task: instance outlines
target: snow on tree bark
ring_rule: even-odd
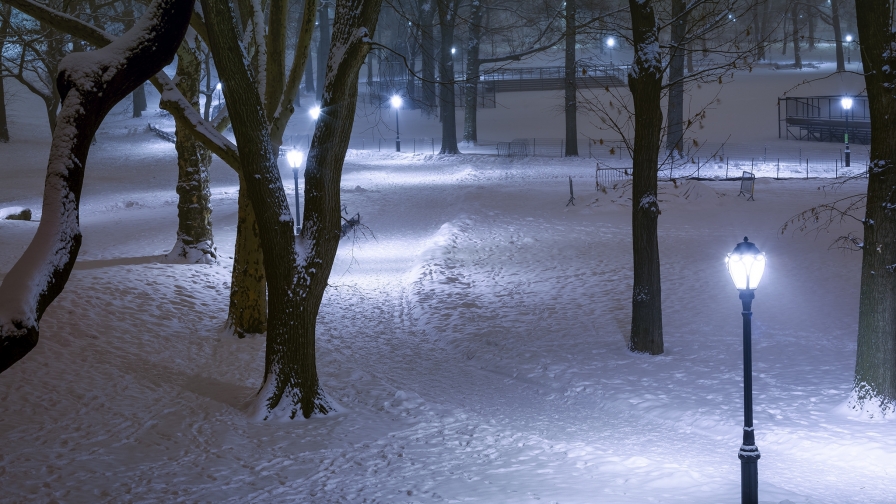
[[[459,4],[458,0],[437,0],[440,32],[439,79],[439,107],[442,126],[442,144],[439,154],[459,154],[456,127],[455,93],[454,57],[451,52],[454,42],[454,37]]]
[[[328,413],[334,407],[321,388],[316,370],[315,335],[317,317],[340,237],[341,222],[339,193],[342,165],[347,148],[356,106],[358,73],[370,46],[370,39],[378,17],[381,0],[337,0],[333,37],[326,68],[321,117],[317,122],[305,172],[305,202],[302,235],[297,239],[294,234],[294,225],[269,135],[268,123],[255,77],[246,64],[248,59],[240,44],[239,34],[230,6],[211,0],[201,0],[207,21],[210,44],[224,82],[224,94],[229,103],[244,173],[245,191],[253,207],[262,244],[264,268],[268,283],[268,317],[264,382],[258,397],[256,414],[261,418],[305,416]]]
[[[29,247],[0,284],[0,372],[8,368],[27,354],[37,343],[39,335],[39,322],[46,309],[64,288],[76,259],[81,242],[79,223],[79,205],[85,166],[92,139],[103,119],[112,107],[148,78],[170,62],[187,29],[193,6],[192,0],[156,0],[147,10],[135,27],[107,46],[94,51],[70,54],[62,61],[56,81],[62,105],[54,132],[48,164],[41,223]]]
[[[868,97],[871,123],[871,145],[862,260],[857,351],[854,386],[850,406],[869,416],[896,415],[896,130],[892,126],[896,111],[896,33],[891,30],[892,3],[885,0],[862,2],[861,8],[857,8],[857,22]]]
[[[657,234],[659,210],[657,199],[657,172],[662,124],[661,95],[663,72],[659,47],[659,34],[652,0],[629,0],[635,56],[629,75],[629,87],[633,97],[635,124],[633,158],[632,216],[634,281],[632,301],[632,315],[629,348],[632,352],[648,353],[654,355],[663,353],[663,341],[660,282],[660,265]]]
[[[565,59],[564,94],[565,129],[565,157],[578,157],[577,117],[576,52],[575,48],[577,31],[576,21],[577,9],[576,0],[567,0],[565,4]]]

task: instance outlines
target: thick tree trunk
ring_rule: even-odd
[[[13,266],[0,285],[0,373],[24,357],[37,343],[39,335],[39,321],[47,308],[64,288],[77,257],[81,242],[79,223],[79,205],[85,166],[91,142],[102,121],[111,108],[139,85],[170,62],[187,29],[193,6],[193,0],[158,0],[152,3],[137,28],[104,48],[89,52],[71,54],[62,61],[56,81],[63,105],[53,137],[46,179],[42,218],[35,236],[22,258]]]
[[[670,85],[668,101],[666,137],[666,151],[670,153],[676,152],[680,155],[683,148],[684,122],[683,114],[684,90],[684,60],[685,52],[684,41],[687,29],[687,16],[685,12],[685,0],[671,0],[671,14],[672,18],[669,73],[668,81]]]
[[[454,44],[454,36],[459,0],[437,0],[440,32],[439,85],[439,104],[442,127],[442,142],[439,154],[459,154],[456,126],[454,59],[451,50]]]
[[[479,76],[479,67],[480,39],[482,30],[483,6],[479,0],[473,0],[470,9],[470,25],[468,33],[467,62],[467,69],[465,79],[465,104],[463,142],[475,145],[478,141],[477,128],[477,123]]]
[[[191,132],[180,125],[176,125],[175,134],[176,139],[175,146],[178,156],[178,180],[176,191],[179,197],[178,204],[178,221],[177,240],[173,248],[166,256],[166,262],[179,263],[194,263],[213,264],[217,259],[212,230],[209,179],[208,169],[211,163],[211,153],[195,140]],[[178,54],[177,74],[176,85],[184,97],[192,103],[195,110],[199,111],[199,92],[201,76],[201,64],[198,53],[185,42],[181,44]]]
[[[305,92],[309,94],[316,94],[315,86],[314,81],[314,69],[312,60],[308,59],[305,66],[305,71],[303,80]]]
[[[863,1],[861,7],[856,9],[859,38],[862,42],[862,62],[866,70],[865,78],[871,122],[871,144],[861,277],[857,355],[852,407],[875,416],[896,414],[896,270],[896,188],[896,130],[893,126],[893,119],[896,115],[896,98],[892,91],[896,84],[896,73],[886,71],[885,68],[896,68],[896,54],[891,49],[896,43],[896,36],[891,27],[892,8],[888,0]]]
[[[306,0],[299,26],[299,32],[293,54],[293,60],[283,88],[281,97],[273,97],[269,99],[279,101],[279,107],[269,108],[272,125],[271,137],[274,148],[279,149],[283,142],[283,137],[287,124],[294,113],[303,71],[308,63],[310,67],[310,51],[314,25],[316,0]],[[286,55],[282,55],[277,58],[282,58]]]
[[[264,256],[264,267],[268,283],[269,301],[264,384],[259,395],[258,415],[265,419],[274,416],[325,414],[333,408],[320,386],[317,373],[314,342],[317,317],[340,237],[341,221],[339,192],[342,164],[347,148],[355,111],[359,70],[368,51],[382,0],[337,0],[334,33],[322,105],[327,112],[317,122],[305,172],[305,218],[301,236],[296,240],[293,220],[281,218],[291,214],[279,172],[276,154],[267,135],[268,125],[253,75],[245,69],[246,57],[239,46],[239,34],[228,5],[211,0],[202,0],[203,11],[206,16],[212,50],[225,83],[224,92],[229,103],[244,173],[246,192],[256,215]]]
[[[632,352],[647,353],[654,355],[663,353],[663,341],[660,278],[660,265],[657,234],[659,210],[657,195],[657,176],[662,116],[660,101],[663,72],[659,46],[659,37],[652,0],[629,0],[635,56],[629,75],[629,87],[631,91],[635,110],[635,125],[633,158],[632,217],[634,278],[631,328],[629,348]]]
[[[800,51],[799,28],[799,11],[798,13],[799,3],[793,2],[791,9],[791,14],[792,38],[794,57],[794,66],[798,69],[802,69],[802,63]]]
[[[9,142],[9,135],[7,119],[5,90],[3,77],[0,77],[0,142]],[[0,22],[0,54],[2,54],[8,31],[10,26],[11,6],[7,5],[2,7],[2,22]]]
[[[262,248],[260,242],[258,227],[246,189],[245,181],[240,176],[240,192],[238,198],[238,212],[237,231],[232,272],[228,320],[228,325],[239,338],[254,334],[264,334],[267,326],[267,291]]]
[[[577,114],[577,91],[576,80],[577,76],[576,65],[576,29],[577,0],[567,0],[565,10],[565,61],[564,100],[565,126],[565,157],[578,157]]]

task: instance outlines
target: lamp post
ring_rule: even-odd
[[[758,504],[758,476],[757,465],[760,455],[755,439],[753,424],[752,391],[751,306],[755,291],[763,274],[766,262],[764,253],[760,252],[758,248],[745,237],[726,258],[726,266],[735,286],[740,292],[739,296],[742,302],[743,330],[744,390],[744,416],[743,441],[738,454],[741,464],[741,495],[743,504]]]
[[[612,66],[613,53],[613,49],[615,45],[615,39],[612,37],[608,37],[606,41],[606,44],[610,51],[610,65]]]
[[[846,35],[847,49],[847,64],[851,63],[850,51],[851,47],[851,43],[853,39],[854,38],[850,35]]]
[[[841,99],[841,106],[843,107],[846,118],[846,127],[844,139],[845,140],[844,161],[844,167],[850,167],[850,152],[848,136],[848,124],[850,111],[853,103],[853,99],[847,96]]]
[[[396,152],[400,152],[400,143],[399,120],[399,110],[402,103],[401,97],[397,95],[393,95],[390,101],[392,106],[395,110],[396,120]]]
[[[289,164],[293,171],[294,177],[295,196],[296,220],[295,230],[297,235],[301,232],[301,210],[299,205],[300,199],[298,184],[298,180],[299,168],[303,159],[303,154],[294,148],[288,152],[286,157]]]

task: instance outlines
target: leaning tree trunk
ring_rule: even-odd
[[[329,412],[333,407],[321,388],[316,370],[315,335],[317,317],[340,237],[341,223],[339,191],[342,167],[354,118],[359,70],[368,51],[382,0],[337,0],[331,55],[328,60],[322,106],[327,111],[317,122],[305,172],[305,217],[301,237],[294,237],[294,220],[284,218],[290,211],[277,164],[277,158],[268,135],[268,124],[254,75],[246,70],[247,57],[240,45],[239,33],[228,5],[212,0],[202,0],[201,4],[206,17],[211,47],[225,84],[224,90],[230,109],[245,177],[245,189],[256,216],[264,257],[264,267],[268,283],[269,301],[264,382],[258,397],[258,415],[265,419],[274,416],[294,417],[300,412],[306,417]]]
[[[896,35],[891,28],[891,6],[888,0],[865,1],[856,11],[863,66],[868,70],[865,75],[871,122],[871,145],[862,259],[857,353],[852,407],[876,415],[896,415],[896,267],[896,183],[896,130],[893,126],[893,119],[896,115],[896,96],[892,93],[896,83],[896,74],[885,69],[896,68],[896,54],[890,49],[896,45]]]
[[[479,79],[479,66],[480,40],[482,31],[483,7],[480,1],[474,0],[470,8],[470,21],[467,54],[467,71],[465,77],[465,91],[464,95],[465,101],[464,126],[463,141],[474,145],[478,142],[477,125],[477,115]]]
[[[53,137],[47,171],[42,217],[35,236],[22,258],[13,266],[0,285],[0,373],[24,357],[37,343],[39,335],[39,322],[48,307],[64,288],[78,254],[82,237],[79,227],[79,204],[86,162],[91,142],[102,121],[114,105],[129,94],[135,88],[170,62],[188,27],[194,2],[190,0],[157,0],[151,5],[135,28],[107,46],[93,51],[69,54],[60,64],[56,81],[62,105]]]
[[[176,242],[173,248],[166,256],[166,262],[195,264],[199,263],[210,264],[216,262],[217,256],[212,229],[209,178],[208,170],[211,163],[211,153],[196,140],[191,132],[180,125],[175,125],[175,146],[178,157],[178,179],[176,190],[178,197],[178,225]],[[198,112],[199,102],[201,76],[201,63],[198,52],[184,41],[178,51],[178,57],[176,86]]]
[[[660,103],[663,72],[659,46],[659,36],[652,1],[629,0],[635,56],[629,75],[629,86],[634,104],[635,122],[633,163],[632,216],[634,279],[632,306],[632,316],[629,348],[632,352],[647,353],[654,355],[663,353],[663,341],[660,278],[660,265],[657,234],[659,210],[657,195],[657,176],[662,116]]]
[[[565,66],[564,89],[565,135],[565,157],[578,157],[577,117],[576,54],[575,48],[576,42],[576,0],[567,0],[565,10]]]
[[[318,11],[319,31],[318,56],[317,61],[317,83],[318,99],[323,91],[326,74],[327,57],[331,42],[329,12],[328,1],[322,1]]]
[[[685,9],[685,0],[672,0],[671,4],[672,26],[671,31],[670,58],[668,83],[670,83],[669,90],[667,113],[666,144],[666,151],[671,154],[676,152],[680,155],[683,149],[684,123],[684,87],[685,39],[687,28],[687,17]]]
[[[458,0],[437,0],[440,30],[439,81],[439,105],[442,128],[442,142],[439,154],[460,154],[457,139],[456,125],[454,60],[451,51],[454,41],[458,4]]]

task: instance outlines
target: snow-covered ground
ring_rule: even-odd
[[[471,154],[455,157],[350,151],[341,191],[349,213],[359,212],[374,235],[342,243],[320,317],[318,366],[324,388],[343,407],[336,415],[284,423],[250,421],[244,405],[261,384],[264,339],[237,340],[224,330],[236,218],[236,175],[217,160],[212,169],[215,237],[222,260],[218,265],[167,265],[160,261],[174,244],[176,224],[175,149],[144,130],[146,122],[112,113],[90,153],[82,204],[83,246],[69,284],[42,319],[40,343],[27,357],[0,375],[0,502],[381,502],[738,503],[742,415],[741,306],[722,259],[746,235],[768,254],[768,268],[753,305],[755,423],[759,450],[760,500],[765,503],[891,504],[896,498],[896,431],[892,420],[859,420],[844,408],[853,377],[861,256],[828,248],[836,237],[861,228],[851,223],[818,235],[779,230],[793,215],[820,203],[864,190],[860,180],[831,191],[831,179],[757,180],[754,202],[738,196],[738,181],[679,181],[661,183],[660,243],[666,352],[661,356],[633,355],[626,350],[631,290],[630,203],[625,192],[595,192],[593,160],[531,158],[515,161]],[[39,211],[49,136],[40,104],[21,91],[12,105],[12,143],[0,145],[0,208],[23,206]],[[777,142],[772,103],[738,100],[736,82],[707,128],[725,138],[725,123],[747,144]],[[0,280],[25,249],[38,223],[0,220]],[[768,92],[749,73],[743,88],[776,96],[813,73],[765,73]],[[562,136],[538,106],[533,99],[526,136]],[[437,122],[422,117],[410,119],[408,131],[437,130]],[[573,180],[577,204],[568,206],[568,176]],[[291,171],[283,167],[287,192],[292,193]],[[515,108],[506,127],[521,127]],[[828,145],[790,142],[811,151]]]

